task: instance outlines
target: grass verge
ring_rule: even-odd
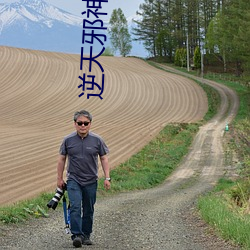
[[[50,199],[54,196],[54,193],[45,193],[43,194],[42,194],[38,197],[30,200],[26,200],[12,205],[0,207],[0,222],[5,224],[12,223],[18,223],[23,222],[33,217],[48,217],[48,209],[46,205]]]
[[[244,215],[238,212],[238,208],[230,202],[231,198],[230,190],[232,190],[235,185],[234,182],[227,179],[221,179],[219,183],[216,187],[214,191],[204,196],[199,198],[198,203],[198,207],[201,215],[203,219],[215,229],[217,233],[221,235],[224,239],[229,240],[241,245],[245,249],[250,249],[250,215]]]

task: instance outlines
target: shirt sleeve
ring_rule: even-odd
[[[60,147],[59,154],[62,155],[67,155],[66,138],[65,140],[65,137]]]
[[[109,150],[106,144],[102,138],[100,138],[99,144],[100,142],[99,147],[99,155],[101,156],[105,155],[109,153]]]

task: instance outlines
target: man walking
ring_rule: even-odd
[[[76,131],[65,137],[61,145],[59,155],[57,170],[58,175],[57,186],[62,189],[64,187],[65,183],[63,179],[63,173],[65,168],[66,158],[67,160],[67,188],[70,204],[70,227],[72,235],[73,246],[80,247],[83,245],[92,245],[92,241],[90,239],[90,234],[92,233],[94,209],[94,205],[96,201],[97,184],[98,174],[98,156],[99,156],[105,177],[104,184],[106,189],[110,189],[110,181],[108,157],[107,155],[109,151],[108,148],[102,138],[98,135],[91,132],[90,128],[92,120],[92,116],[87,110],[82,110],[74,114],[74,124]]]

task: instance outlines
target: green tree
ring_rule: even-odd
[[[187,67],[187,49],[185,48],[181,48],[180,51],[181,66],[182,67]]]
[[[234,46],[234,50],[235,52],[234,57],[236,60],[236,74],[239,75],[242,73],[249,79],[250,79],[250,48],[249,44],[250,30],[250,4],[249,0],[232,0],[232,2],[229,9],[230,9],[231,14],[230,16],[234,15],[234,24],[232,21],[231,25],[233,26],[236,24],[237,28],[234,34],[233,40]]]
[[[181,66],[181,60],[180,49],[176,49],[175,54],[174,60],[174,64],[177,66]]]
[[[136,27],[133,28],[133,33],[136,37],[135,40],[143,41],[144,46],[147,51],[154,57],[160,58],[162,57],[166,58],[166,57],[170,58],[170,62],[174,53],[173,53],[175,45],[171,31],[173,28],[173,24],[171,21],[171,17],[168,13],[170,12],[170,8],[172,0],[145,0],[145,3],[141,4],[137,13],[140,18],[138,20],[134,20]]]
[[[139,16],[139,20],[133,20],[136,25],[137,26],[133,28],[133,34],[137,37],[133,40],[139,41],[142,41],[145,48],[153,57],[157,56],[156,42],[157,34],[157,24],[156,19],[157,17],[154,8],[154,0],[145,0],[145,3],[141,4],[139,7],[139,11],[137,11],[137,15]]]
[[[220,11],[214,19],[210,23],[206,38],[208,47],[212,53],[218,53],[222,56],[224,63],[224,70],[227,70],[227,62],[234,63],[235,67],[234,68],[236,76],[240,76],[245,70],[245,74],[250,72],[250,56],[249,39],[250,31],[249,27],[250,19],[250,5],[248,0],[228,0],[223,6]]]
[[[190,57],[194,56],[194,50],[196,46],[200,46],[201,39],[204,39],[205,32],[211,19],[216,15],[218,9],[225,0],[145,0],[143,4],[141,4],[137,13],[141,17],[135,21],[136,27],[132,30],[137,40],[143,41],[144,47],[155,57],[168,57],[169,61],[173,61],[175,53],[175,48],[181,48],[186,46],[188,38]]]
[[[228,71],[227,70],[227,51],[230,51],[230,43],[227,42],[229,38],[226,35],[224,31],[223,24],[224,23],[223,18],[222,12],[219,12],[211,21],[208,28],[206,35],[206,48],[213,54],[220,55],[223,61],[224,67],[224,72]]]
[[[185,67],[187,66],[187,52],[186,48],[177,48],[175,54],[175,60],[174,62],[176,66]]]
[[[139,11],[137,13],[139,17],[138,19],[134,21],[136,27],[132,30],[137,40],[142,41],[145,48],[153,57],[157,57],[168,58],[168,61],[173,62],[175,59],[176,48],[180,48],[187,47],[187,41],[190,58],[194,56],[195,47],[201,47],[206,35],[209,31],[209,25],[215,16],[234,2],[245,6],[245,9],[249,9],[249,0],[167,0],[145,0],[139,7]],[[226,36],[220,37],[220,28],[216,30],[216,37],[218,35],[220,43],[222,45]],[[244,41],[245,33],[238,36],[238,40]],[[245,18],[244,23],[245,27],[249,27],[246,20]],[[218,20],[219,15],[217,18],[216,23]],[[228,59],[225,56],[224,59]]]
[[[201,52],[199,47],[197,46],[195,49],[193,61],[194,61],[194,65],[196,69],[200,69],[201,67]]]
[[[113,49],[116,51],[118,50],[121,55],[125,57],[125,56],[129,54],[132,48],[132,43],[130,34],[129,34],[127,21],[121,9],[119,8],[113,10],[109,23],[110,27],[108,31],[110,35],[110,38]]]
[[[104,53],[103,51],[102,56],[114,56],[114,54],[111,48],[110,47],[106,47]]]

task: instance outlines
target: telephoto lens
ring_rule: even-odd
[[[65,189],[61,189],[57,187],[56,192],[53,198],[51,199],[47,205],[48,208],[51,208],[55,210],[58,204],[58,203],[63,195],[65,191]]]

